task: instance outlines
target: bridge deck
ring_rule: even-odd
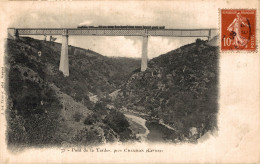
[[[97,36],[142,36],[146,35],[151,36],[159,36],[180,37],[209,37],[210,35],[210,31],[214,30],[218,30],[216,29],[101,29],[103,28],[97,29],[98,28],[92,29],[68,28],[67,29],[55,28],[18,28],[16,29],[15,29],[19,35],[72,35],[76,35]]]

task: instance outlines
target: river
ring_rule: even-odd
[[[171,136],[174,134],[174,130],[171,128],[167,128],[167,126],[160,124],[156,122],[151,122],[144,119],[138,116],[132,114],[126,113],[128,114],[124,114],[128,120],[130,125],[130,129],[136,134],[137,138],[142,142],[164,142],[169,141],[171,140]]]
[[[145,124],[146,124],[146,120],[140,117],[133,115],[127,114],[123,114],[127,117],[130,124],[130,128],[136,133],[137,138],[140,138],[141,141],[147,141],[147,136],[150,132],[148,128],[147,128]],[[142,127],[138,127],[139,124]],[[134,124],[135,123],[137,124]]]

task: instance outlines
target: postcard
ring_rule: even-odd
[[[0,36],[0,78],[1,82],[0,101],[0,137],[0,163],[11,164],[34,163],[259,163],[260,145],[259,77],[260,73],[259,44],[259,1],[233,0],[228,1],[178,0],[174,1],[10,1],[0,2],[1,31]]]

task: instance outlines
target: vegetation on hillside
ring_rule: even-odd
[[[8,98],[7,119],[8,123],[7,134],[7,141],[9,146],[36,146],[59,145],[65,142],[73,144],[95,144],[105,142],[111,142],[119,140],[123,141],[135,138],[131,134],[128,123],[122,114],[114,110],[106,108],[106,104],[97,103],[90,100],[90,95],[98,95],[100,99],[122,84],[121,80],[139,65],[139,60],[134,59],[114,58],[105,57],[90,50],[85,54],[77,53],[69,54],[70,64],[69,62],[70,72],[70,76],[66,77],[58,70],[60,55],[60,44],[46,42],[29,38],[22,37],[18,40],[7,40],[7,52],[6,59],[8,75]],[[85,121],[87,117],[91,117],[96,118],[91,122]],[[115,127],[120,127],[123,122],[123,127],[118,129]],[[85,105],[85,107],[80,106],[79,104]],[[127,64],[128,60],[132,61]],[[119,69],[120,67],[125,69]]]
[[[172,137],[172,140],[195,140],[210,130],[213,130],[217,128],[217,122],[216,120],[218,107],[217,103],[218,97],[218,47],[211,46],[207,45],[207,42],[198,39],[196,42],[182,47],[153,59],[148,64],[148,69],[143,72],[137,70],[133,72],[131,76],[125,85],[121,87],[121,97],[117,99],[116,103],[118,107],[123,106],[129,109],[149,114],[154,119],[160,120],[174,128],[178,135],[177,139],[175,133]]]
[[[218,72],[218,48],[199,39],[195,42],[150,60],[146,71],[140,73],[140,59],[105,57],[93,51],[69,46],[69,60],[70,76],[66,77],[59,71],[60,49],[62,45],[38,40],[22,37],[18,40],[8,40],[6,61],[7,65],[8,92],[7,125],[7,141],[9,146],[40,146],[70,144],[90,145],[108,142],[137,140],[129,127],[129,123],[123,114],[117,110],[121,107],[146,114],[147,127],[160,128],[163,136],[169,140],[178,142],[185,141],[195,141],[204,134],[217,128]]]

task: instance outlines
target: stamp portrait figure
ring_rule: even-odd
[[[234,41],[233,40],[233,45],[236,47],[245,46],[248,42],[250,40],[242,36],[241,31],[243,30],[240,28],[244,26],[242,25],[249,27],[249,24],[247,22],[247,18],[241,16],[241,12],[237,12],[236,17],[233,21],[228,27],[227,30],[231,32],[233,31]]]

